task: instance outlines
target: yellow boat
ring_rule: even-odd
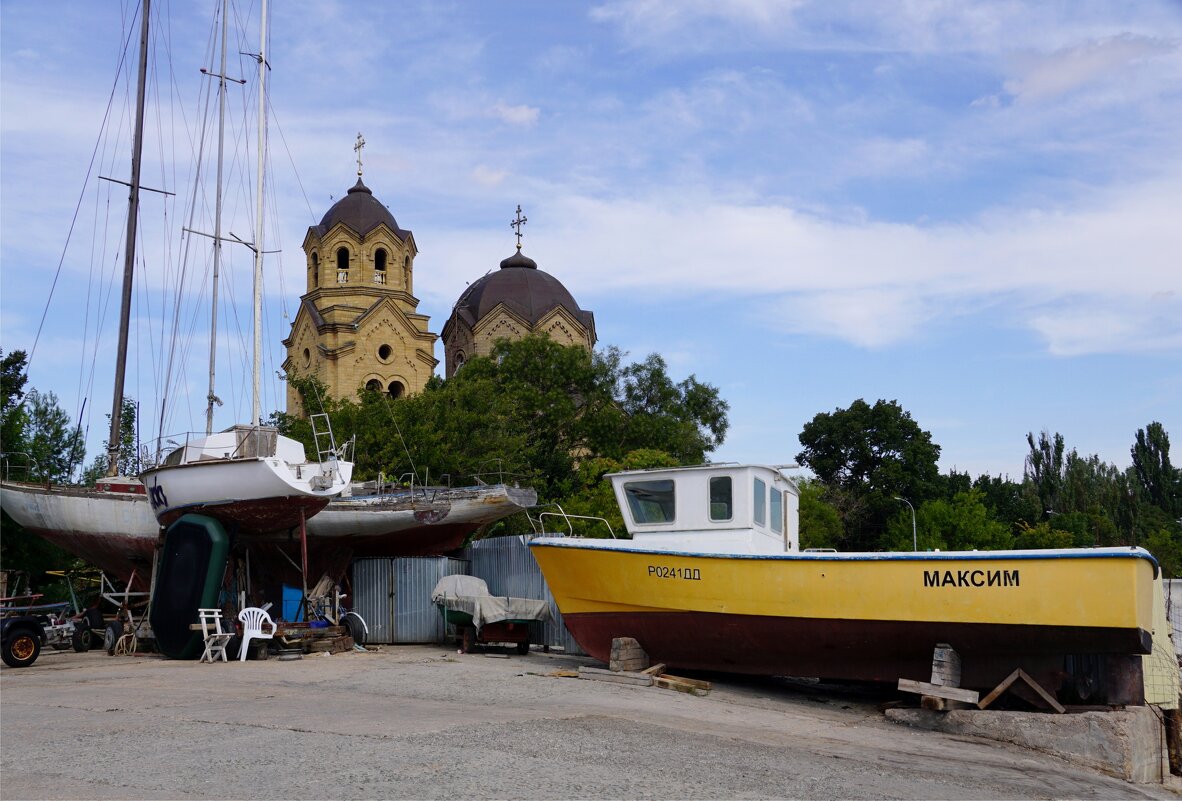
[[[1154,581],[1161,580],[1156,560],[1142,548],[890,553],[809,552],[799,550],[798,490],[778,468],[752,465],[708,466],[627,472],[608,475],[632,539],[595,539],[544,535],[529,543],[570,632],[589,655],[607,662],[613,637],[635,637],[654,659],[681,668],[893,682],[900,678],[929,680],[934,646],[948,643],[962,656],[962,686],[989,690],[1018,667],[1074,700],[1139,704],[1140,656],[1152,650]]]

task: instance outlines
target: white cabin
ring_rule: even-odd
[[[627,529],[636,543],[649,548],[714,552],[768,554],[799,551],[799,488],[776,467],[757,465],[719,464],[698,466],[632,471],[608,474]]]

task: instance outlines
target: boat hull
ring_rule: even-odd
[[[241,534],[263,534],[293,528],[320,512],[339,491],[317,493],[292,486],[283,474],[288,471],[287,464],[275,459],[260,458],[192,463],[149,469],[141,476],[160,525],[168,526],[183,515],[193,513],[208,515]]]
[[[0,506],[19,525],[123,581],[130,580],[134,571],[140,581],[136,589],[145,589],[160,528],[143,493],[103,491],[95,488],[34,485],[14,482],[5,482],[0,485]]]
[[[530,544],[571,634],[590,655],[607,662],[613,637],[635,637],[653,658],[681,668],[893,682],[899,678],[929,680],[933,648],[947,642],[963,656],[965,685],[990,689],[1017,666],[1052,680],[1067,655],[1149,653],[1152,645],[1152,601],[1156,564],[1144,550],[1079,551],[1074,558],[1059,552],[1005,552],[961,554],[904,554],[747,556],[677,553],[603,547],[602,542],[545,537]]]

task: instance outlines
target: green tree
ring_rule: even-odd
[[[799,437],[803,449],[795,458],[813,472],[829,491],[827,499],[841,512],[849,548],[877,550],[888,519],[898,512],[895,496],[905,497],[916,505],[939,491],[938,459],[941,449],[896,401],[879,400],[872,406],[859,398],[847,408],[816,415],[803,429]]]
[[[1136,432],[1134,444],[1131,449],[1132,465],[1140,489],[1148,501],[1170,515],[1182,514],[1182,472],[1171,465],[1169,436],[1160,423],[1155,421]]]
[[[825,500],[825,486],[816,480],[802,479],[797,482],[800,492],[799,500],[800,530],[800,548],[829,548],[840,549],[845,538],[840,515],[837,509]]]
[[[86,453],[80,429],[71,425],[69,416],[58,404],[58,399],[53,392],[41,393],[34,389],[29,391],[25,399],[27,409],[26,448],[32,460],[34,478],[41,481],[68,482],[76,465],[80,464]]]
[[[1057,433],[1052,437],[1044,429],[1036,443],[1032,432],[1028,432],[1027,439],[1030,450],[1026,458],[1025,477],[1034,483],[1042,510],[1062,511],[1059,498],[1064,480],[1064,440],[1061,434]]]
[[[958,493],[950,500],[939,498],[922,503],[916,511],[916,524],[915,537],[919,550],[996,550],[1012,547],[1013,538],[1007,525],[994,519],[985,505],[983,494],[975,489]],[[883,544],[888,550],[909,551],[913,546],[912,518],[910,510],[904,507],[890,519]]]
[[[0,451],[11,453],[23,452],[25,448],[25,422],[27,418],[22,402],[26,382],[27,354],[21,350],[14,351],[5,356],[0,349],[0,410]]]
[[[356,399],[328,399],[317,381],[299,376],[288,377],[308,408],[328,412],[338,438],[356,435],[355,476],[359,479],[415,477],[418,482],[448,475],[453,485],[469,482],[473,474],[507,474],[535,487],[542,503],[566,502],[586,491],[590,473],[583,468],[601,458],[623,465],[638,461],[680,464],[701,463],[725,436],[727,406],[716,389],[691,377],[678,383],[669,379],[664,361],[655,355],[638,364],[625,365],[622,353],[614,347],[592,354],[580,347],[562,346],[540,335],[497,343],[489,357],[473,357],[451,379],[431,381],[423,393],[395,400],[375,391],[360,391]],[[312,445],[308,421],[277,412],[270,418],[286,434]]]
[[[138,406],[134,400],[124,397],[120,421],[120,442],[117,460],[117,475],[128,476],[137,476],[140,471],[140,463],[137,446],[136,425]],[[81,480],[83,484],[92,485],[99,479],[107,475],[109,463],[108,451],[109,441],[104,440],[101,452],[95,456],[89,467],[84,471]],[[110,414],[105,416],[109,424]]]

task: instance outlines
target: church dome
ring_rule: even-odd
[[[318,233],[322,236],[338,223],[342,223],[363,237],[379,225],[384,223],[403,240],[409,232],[399,228],[394,217],[387,207],[381,203],[359,177],[355,185],[349,189],[345,197],[336,202],[325,214],[318,227]]]
[[[592,313],[581,309],[571,294],[557,278],[538,268],[535,261],[527,257],[519,249],[516,253],[500,262],[500,269],[485,276],[474,282],[457,302],[454,313],[473,326],[493,310],[498,304],[502,304],[533,326],[557,306],[561,306],[581,321],[588,331],[594,331],[594,318]]]

